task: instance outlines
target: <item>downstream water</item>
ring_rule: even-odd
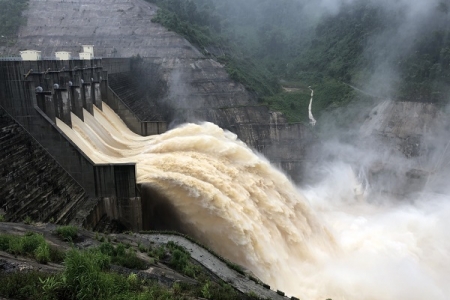
[[[244,266],[273,287],[303,299],[393,299],[449,299],[450,291],[450,202],[447,195],[428,195],[426,203],[419,200],[411,203],[385,201],[381,204],[371,204],[367,202],[361,186],[350,167],[343,163],[330,165],[326,176],[310,188],[300,190],[264,158],[251,150],[234,135],[210,123],[184,125],[158,136],[142,137],[132,133],[110,108],[103,104],[103,112],[95,108],[94,117],[85,111],[83,122],[72,114],[73,130],[58,120],[57,125],[94,161],[99,163],[136,162],[138,183],[146,184],[169,200],[175,208],[183,228],[222,255]]]

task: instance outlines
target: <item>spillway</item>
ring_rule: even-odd
[[[428,207],[421,204],[378,205],[366,203],[357,193],[359,184],[351,169],[344,164],[330,168],[329,176],[309,189],[301,191],[279,170],[275,168],[263,157],[248,147],[233,134],[211,123],[186,124],[158,136],[142,137],[131,132],[117,115],[103,102],[103,111],[94,107],[94,116],[84,111],[84,122],[72,114],[72,129],[57,119],[57,126],[87,155],[96,163],[136,163],[137,181],[155,191],[170,203],[185,231],[227,258],[244,266],[269,285],[302,299],[448,299],[450,289],[447,283],[450,278],[450,240],[446,229],[450,224],[450,208],[446,196],[436,196]]]

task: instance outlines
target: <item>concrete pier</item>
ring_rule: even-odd
[[[56,89],[55,88],[53,97],[54,96],[56,107],[55,113],[57,118],[58,118],[64,122],[64,123],[70,127],[72,127],[71,116],[71,108],[68,90],[66,89]]]

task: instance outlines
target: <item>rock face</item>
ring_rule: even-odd
[[[164,121],[176,123],[188,121],[210,121],[237,134],[245,142],[264,154],[273,162],[282,167],[295,177],[302,164],[306,145],[314,139],[307,127],[301,124],[289,125],[280,114],[272,112],[266,107],[260,106],[255,97],[242,86],[229,78],[223,66],[215,61],[206,57],[182,37],[151,21],[157,12],[157,7],[142,0],[101,0],[97,1],[85,0],[66,1],[56,0],[30,0],[28,9],[24,12],[28,24],[20,29],[18,41],[15,46],[3,51],[10,55],[17,55],[19,50],[28,49],[41,50],[44,57],[54,56],[54,51],[71,51],[73,56],[77,56],[82,44],[94,45],[95,56],[108,57],[129,57],[138,54],[145,59],[135,66],[131,74],[125,74],[126,80],[111,76],[110,81],[116,93],[123,97],[127,104],[142,120],[153,121]],[[139,92],[131,92],[131,85],[138,86]],[[127,79],[135,84],[126,84]]]
[[[378,150],[381,154],[385,149],[389,149],[389,157],[384,158],[383,163],[376,163],[369,171],[372,181],[384,186],[387,191],[403,195],[413,192],[417,192],[426,187],[436,190],[442,190],[441,186],[448,186],[441,182],[442,172],[447,173],[449,168],[442,163],[450,158],[448,151],[449,124],[446,116],[442,109],[435,104],[427,103],[383,101],[373,108],[360,128],[360,133],[363,139],[369,139],[377,141]]]
[[[407,157],[417,157],[425,150],[422,144],[426,142],[427,136],[435,134],[437,130],[444,121],[444,117],[436,105],[429,103],[384,101],[375,107],[369,114],[366,120],[361,127],[360,131],[364,135],[378,135],[391,140],[402,153]]]

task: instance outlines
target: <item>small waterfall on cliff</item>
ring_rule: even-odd
[[[107,105],[103,104],[103,112],[95,108],[94,117],[85,111],[83,122],[72,114],[73,130],[58,120],[57,125],[95,162],[136,162],[138,182],[149,186],[170,201],[180,217],[180,221],[189,233],[227,258],[244,266],[273,287],[304,299],[446,299],[450,291],[447,283],[450,278],[450,239],[446,229],[450,224],[450,205],[440,199],[427,208],[404,204],[397,206],[377,206],[366,203],[360,193],[361,184],[351,168],[343,164],[330,167],[327,177],[312,188],[299,192],[283,173],[271,166],[268,161],[251,150],[234,135],[211,123],[187,124],[158,136],[142,137],[132,133]]]
[[[316,121],[312,113],[312,104],[314,95],[314,91],[310,86],[309,88],[311,91],[311,95],[310,102],[308,108],[308,112],[310,123],[313,127],[314,125],[315,127]]]

